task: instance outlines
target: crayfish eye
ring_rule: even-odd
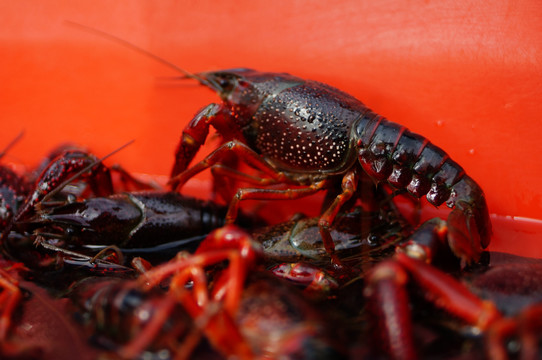
[[[223,78],[222,79],[218,79],[218,85],[223,89],[225,89],[229,87],[230,83],[229,81]]]
[[[216,79],[216,84],[220,87],[222,92],[228,94],[226,93],[231,93],[236,88],[241,85],[242,81],[243,83],[243,78],[231,73],[223,73],[219,75],[218,75]]]
[[[226,89],[230,87],[231,87],[231,83],[229,79],[224,78],[220,78],[218,81],[219,85],[222,89]]]
[[[236,84],[236,78],[228,74],[222,74],[216,78],[216,83],[220,89],[222,93],[227,93],[232,92]]]

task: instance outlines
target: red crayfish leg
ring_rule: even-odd
[[[256,263],[263,255],[263,251],[261,245],[252,238],[253,237],[235,225],[228,225],[215,230],[208,235],[205,240],[201,243],[196,251],[196,254],[203,254],[215,251],[221,249],[225,249],[238,250],[246,263],[251,265]]]

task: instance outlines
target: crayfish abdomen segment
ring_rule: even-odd
[[[437,206],[448,200],[451,195],[451,189],[464,175],[464,171],[457,163],[450,159],[445,151],[431,143],[422,136],[411,132],[403,126],[389,121],[371,112],[359,119],[354,130],[354,135],[357,139],[359,161],[364,170],[373,178],[378,181],[386,181],[396,189],[407,189],[412,196],[419,198],[426,195],[429,202]]]

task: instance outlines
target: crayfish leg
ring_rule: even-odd
[[[406,253],[409,257],[433,264],[438,264],[439,269],[447,268],[454,269],[459,269],[459,261],[455,254],[451,251],[448,236],[448,226],[446,221],[436,217],[425,222],[418,227],[412,234],[407,241],[398,245],[395,251]]]
[[[410,279],[423,290],[426,299],[431,302],[437,307],[484,331],[502,318],[494,303],[480,299],[475,295],[463,284],[459,282],[451,276],[424,262],[410,257],[402,253],[398,253],[393,259],[378,264],[369,275],[364,294],[371,305],[372,313],[379,315],[382,319],[379,324],[381,338],[385,345],[383,350],[395,359],[416,359],[415,345],[412,338],[412,323],[406,286]]]
[[[18,281],[10,275],[7,271],[0,269],[0,287],[4,289],[0,295],[0,309],[2,309],[0,316],[0,345],[5,342],[11,323],[12,317],[22,298],[22,293],[18,285]]]
[[[344,268],[344,266],[335,253],[335,245],[331,236],[329,229],[342,206],[351,199],[357,188],[358,182],[357,170],[351,170],[346,173],[342,180],[342,186],[341,184],[342,191],[334,200],[322,215],[318,222],[320,234],[322,238],[324,246],[334,265],[340,268]]]
[[[223,144],[215,150],[200,162],[189,168],[178,175],[170,179],[169,184],[176,184],[175,188],[178,192],[190,178],[205,170],[223,162],[224,158],[227,158],[231,153],[235,153],[239,158],[244,160],[248,165],[261,171],[277,183],[281,183],[288,182],[288,180],[282,172],[276,170],[264,160],[262,159],[261,155],[257,153],[241,141],[237,140],[233,140]],[[267,180],[263,180],[265,185]]]
[[[408,280],[408,276],[405,270],[398,264],[392,261],[387,261],[380,264],[372,270],[368,279],[367,285],[364,291],[364,295],[368,300],[368,306],[371,312],[374,316],[373,321],[375,321],[378,328],[377,339],[382,351],[387,353],[392,359],[417,359],[417,353],[413,338],[412,323],[406,288],[406,284]]]
[[[146,190],[160,190],[163,188],[156,183],[152,182],[146,182],[139,179],[130,173],[119,164],[113,164],[110,169],[110,173],[118,175],[118,179],[121,185],[120,189],[116,189],[117,182],[115,182],[115,192],[143,191]]]
[[[145,288],[159,283],[167,278],[171,278],[168,295],[172,297],[184,308],[193,320],[195,325],[220,352],[228,356],[234,354],[241,359],[253,359],[253,354],[252,350],[241,334],[234,319],[238,309],[248,271],[254,267],[261,254],[259,244],[254,242],[248,234],[234,226],[226,226],[211,233],[202,243],[194,255],[182,253],[170,262],[158,266],[142,274],[140,281],[145,282]],[[206,268],[219,264],[227,261],[228,266],[218,274],[210,291]],[[190,289],[186,286],[189,282],[193,283]]]

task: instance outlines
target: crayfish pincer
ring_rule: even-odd
[[[200,111],[184,130],[177,151],[170,182],[176,189],[180,189],[186,181],[204,169],[212,167],[219,173],[251,184],[255,188],[240,188],[233,198],[227,216],[228,223],[235,220],[240,200],[251,199],[291,199],[300,198],[324,190],[333,190],[338,194],[319,218],[319,226],[327,251],[334,261],[334,244],[328,229],[338,212],[355,195],[361,176],[367,175],[377,183],[383,183],[398,191],[406,191],[416,198],[426,197],[430,204],[438,206],[444,203],[452,209],[448,217],[449,241],[454,253],[465,262],[477,260],[483,248],[488,246],[492,230],[488,210],[483,190],[447,153],[423,137],[375,113],[354,97],[328,85],[282,73],[269,73],[246,69],[233,69],[186,75],[217,92],[222,100],[221,104],[211,104]],[[222,135],[224,143],[199,163],[187,168],[205,140],[211,125]],[[226,155],[232,151],[241,159],[261,173],[256,176],[239,172],[237,168],[231,167]],[[270,184],[282,184],[283,188],[265,188]],[[341,189],[337,189],[337,179],[342,179]]]

